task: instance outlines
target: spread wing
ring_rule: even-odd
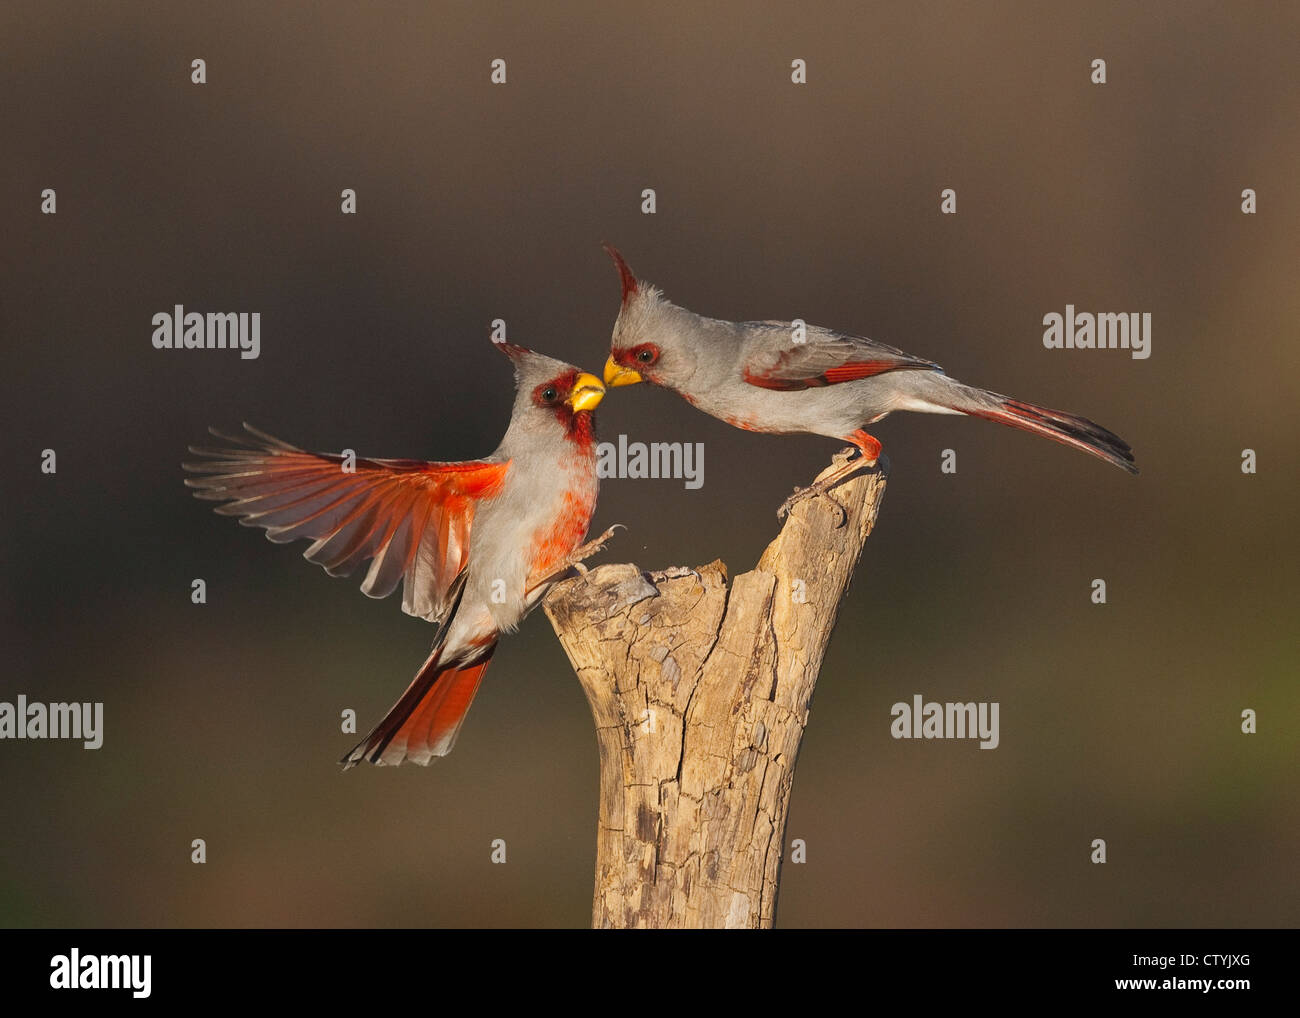
[[[233,445],[213,448],[189,447],[200,459],[182,465],[194,475],[184,481],[197,498],[225,503],[214,510],[219,514],[237,516],[241,525],[265,528],[267,538],[276,543],[313,539],[303,556],[336,577],[350,575],[361,562],[371,561],[360,589],[371,598],[385,598],[403,581],[403,612],[438,623],[447,612],[454,583],[466,566],[472,521],[479,502],[500,492],[510,461],[442,463],[400,459],[355,459],[355,471],[345,470],[343,455],[309,453],[244,425],[248,436],[215,435]]]
[[[764,350],[750,357],[742,370],[745,381],[757,387],[786,391],[828,386],[898,370],[941,370],[938,365],[912,356],[896,348],[861,337],[855,337],[808,327],[806,343],[790,343],[778,350]],[[789,337],[791,327],[788,323],[752,323],[767,325]]]

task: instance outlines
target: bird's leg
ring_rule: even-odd
[[[604,549],[605,545],[618,529],[627,529],[623,524],[614,524],[597,537],[576,549],[560,567],[528,588],[525,596],[529,596],[541,588],[561,578],[573,568],[583,575],[588,571],[582,561]]]
[[[569,556],[568,565],[578,567],[584,559],[604,550],[606,544],[612,537],[618,529],[627,529],[623,524],[614,524],[605,530],[601,535],[578,548]]]
[[[847,511],[828,491],[861,470],[876,467],[882,448],[880,442],[864,431],[858,429],[845,438],[854,444],[840,451],[833,456],[831,469],[822,473],[812,485],[796,489],[777,511],[778,519],[783,521],[796,504],[803,500],[825,495],[840,513],[840,519],[836,527],[844,525],[847,520]]]

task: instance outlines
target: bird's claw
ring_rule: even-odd
[[[802,488],[796,488],[794,492],[777,510],[778,521],[784,522],[796,504],[805,500],[822,496],[826,498],[839,515],[839,521],[834,525],[837,529],[845,525],[847,521],[847,509],[835,498],[829,493],[829,489],[817,484]]]
[[[697,580],[703,581],[700,574],[695,568],[679,566],[677,567],[670,567],[660,570],[649,571],[645,574],[655,585],[668,580],[693,576]]]
[[[793,494],[777,510],[778,520],[784,522],[796,504],[806,499],[825,495],[839,516],[836,528],[846,525],[848,518],[847,508],[830,494],[831,489],[846,481],[850,477],[864,470],[879,469],[879,459],[867,460],[864,451],[855,445],[843,448],[833,455],[831,466],[822,471],[817,480],[807,487],[795,489]]]
[[[581,564],[583,560],[605,549],[606,544],[612,537],[618,529],[626,529],[625,525],[615,524],[605,530],[601,535],[578,548],[569,558],[569,565],[579,569],[582,574],[587,571]]]
[[[806,497],[807,489],[795,488],[793,494],[785,500],[777,510],[778,522],[784,522],[795,505],[802,497]]]

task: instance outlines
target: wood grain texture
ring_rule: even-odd
[[[883,471],[855,475],[832,491],[845,517],[824,496],[798,503],[754,569],[729,580],[723,562],[650,574],[631,564],[605,565],[555,585],[543,605],[589,699],[596,726],[601,768],[593,926],[600,928],[769,928],[773,923],[794,768],[819,670],[839,609],[877,515],[886,485]]]

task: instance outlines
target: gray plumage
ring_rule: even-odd
[[[623,301],[613,329],[605,382],[617,386],[634,377],[673,390],[704,412],[745,430],[772,433],[811,433],[854,443],[873,461],[880,445],[862,430],[896,410],[978,416],[1030,431],[1085,451],[1136,474],[1131,448],[1118,436],[1084,418],[1024,402],[953,380],[936,364],[882,343],[808,324],[798,331],[790,322],[732,322],[708,318],[670,303],[657,288],[637,279],[617,251],[607,247],[623,279]]]

